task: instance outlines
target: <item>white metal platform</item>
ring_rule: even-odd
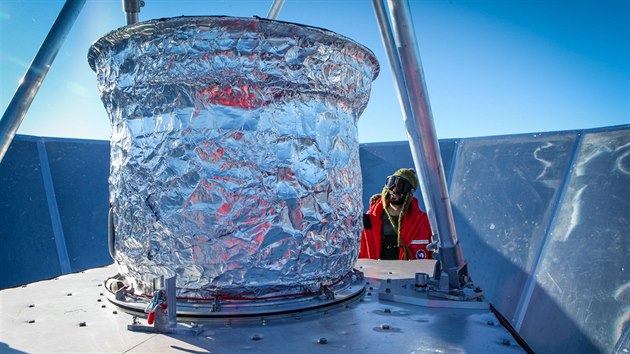
[[[0,330],[0,353],[83,353],[90,352],[113,353],[330,353],[519,353],[523,350],[490,310],[436,308],[379,300],[379,294],[385,286],[396,280],[412,278],[416,272],[432,273],[433,261],[386,261],[358,260],[356,267],[365,273],[366,293],[360,300],[342,306],[304,314],[293,314],[280,318],[203,323],[203,333],[198,336],[165,335],[132,332],[127,330],[127,325],[132,323],[133,317],[112,305],[104,295],[103,280],[117,273],[116,266],[98,268],[24,286],[0,291],[0,308],[2,315]],[[146,319],[139,319],[145,325]]]

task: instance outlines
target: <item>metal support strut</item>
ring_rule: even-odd
[[[139,15],[141,7],[144,7],[145,5],[144,1],[140,0],[122,0],[123,11],[125,12],[126,18],[126,24],[129,25],[139,22]]]
[[[267,18],[272,20],[276,20],[283,6],[285,0],[274,0],[272,6],[269,11]]]
[[[0,162],[1,162],[41,85],[60,48],[68,34],[86,1],[87,0],[67,0],[54,23],[27,71],[23,77],[11,101],[5,111],[0,122]]]
[[[429,283],[434,285],[431,295],[452,299],[460,294],[463,288],[471,285],[461,247],[457,237],[446,181],[430,106],[416,39],[407,0],[388,0],[391,24],[382,0],[372,0],[373,5],[381,34],[394,76],[414,162],[420,176],[420,186],[434,236],[437,240],[438,262],[432,279]]]

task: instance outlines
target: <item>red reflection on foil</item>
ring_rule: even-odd
[[[226,150],[222,147],[217,147],[215,143],[211,141],[202,141],[199,146],[195,148],[195,151],[199,157],[201,159],[205,161],[217,162],[221,160]]]
[[[277,175],[278,181],[284,181],[282,180],[291,181],[294,179],[294,173],[292,169],[288,167],[279,167],[278,170]]]
[[[193,261],[197,264],[201,264],[205,263],[206,259],[205,255],[200,246],[199,245],[195,245],[192,249],[192,253]]]
[[[205,180],[201,180],[198,184],[194,191],[184,203],[183,208],[186,209],[190,206],[199,203],[205,203],[211,201],[212,197],[211,193],[213,186],[209,181]]]
[[[228,203],[223,203],[219,209],[218,208],[217,212],[219,215],[219,217],[223,218],[227,216],[230,212],[232,209],[232,204]]]
[[[295,209],[289,210],[289,220],[290,218],[292,224],[295,229],[302,231],[304,225],[302,224],[303,220],[303,214],[300,209]]]
[[[223,88],[218,85],[210,86],[202,89],[197,93],[198,99],[205,105],[210,104],[244,108],[248,109],[262,106],[262,100],[257,100],[255,95],[247,84],[243,84],[232,87],[227,87]]]

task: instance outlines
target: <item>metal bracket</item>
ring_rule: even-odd
[[[133,323],[128,325],[127,329],[134,332],[157,333],[163,334],[198,335],[203,332],[203,327],[193,323],[190,327],[179,327],[177,321],[177,316],[176,283],[176,277],[174,276],[164,281],[163,276],[153,283],[161,283],[165,284],[161,288],[154,291],[154,295],[152,300],[145,309],[145,313],[148,313],[148,325],[139,324],[135,316]]]
[[[417,279],[425,277],[416,277],[416,280],[412,279],[408,279],[388,280],[385,289],[379,290],[379,300],[403,303],[428,307],[449,308],[474,309],[489,309],[489,303],[483,300],[483,293],[475,289],[465,289],[455,294],[451,294],[433,290],[423,282],[418,283]],[[421,275],[426,273],[417,273]]]

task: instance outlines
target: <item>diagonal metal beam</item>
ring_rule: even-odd
[[[394,76],[414,163],[419,172],[421,189],[433,233],[439,242],[439,251],[442,268],[449,273],[451,288],[459,288],[463,286],[461,275],[467,275],[466,263],[458,240],[436,133],[413,25],[407,0],[388,0],[391,24],[382,0],[372,0],[373,5],[381,34]]]
[[[27,112],[59,50],[80,12],[86,0],[67,0],[35,57],[20,83],[12,99],[4,113],[0,122],[0,162],[1,162]]]

